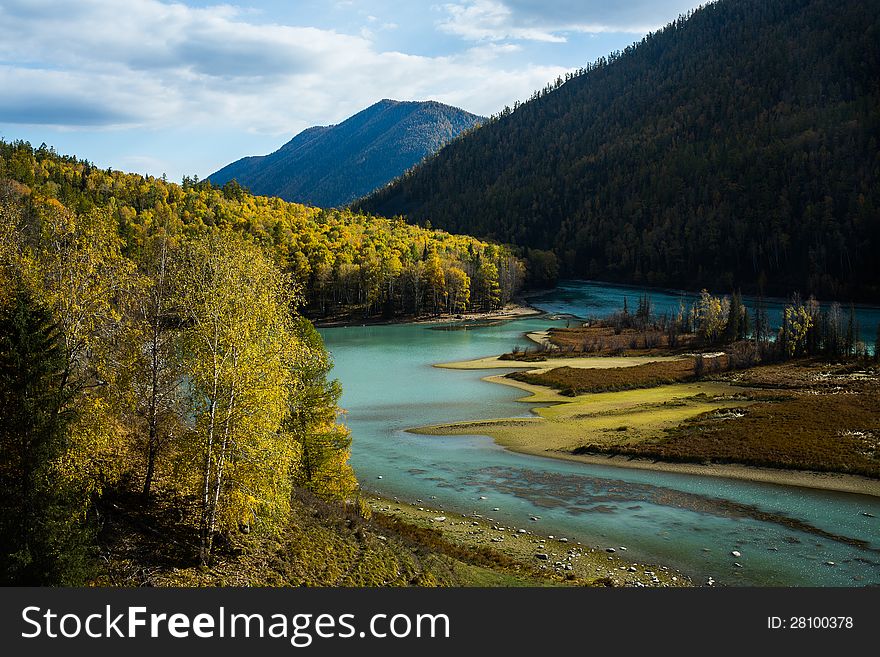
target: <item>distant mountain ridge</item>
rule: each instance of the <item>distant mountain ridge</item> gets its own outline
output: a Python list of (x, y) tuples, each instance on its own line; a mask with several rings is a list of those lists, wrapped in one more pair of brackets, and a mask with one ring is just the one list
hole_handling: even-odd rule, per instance
[(412, 223), (430, 220), (434, 227), (541, 250), (553, 250), (563, 275), (648, 285), (788, 294), (795, 290), (835, 298), (880, 302), (880, 22), (879, 3), (848, 0), (719, 0), (683, 17), (636, 44), (552, 85), (528, 102), (509, 109), (424, 162), (409, 173), (356, 204), (357, 209), (385, 216), (403, 215)]
[(221, 185), (233, 179), (256, 195), (277, 196), (292, 202), (306, 203), (321, 207), (339, 207), (367, 194), (389, 182), (463, 132), (480, 124), (484, 118), (435, 101), (399, 101), (384, 99), (336, 125), (311, 127), (301, 132), (275, 152), (264, 156), (245, 157), (222, 168), (208, 177), (213, 184)]

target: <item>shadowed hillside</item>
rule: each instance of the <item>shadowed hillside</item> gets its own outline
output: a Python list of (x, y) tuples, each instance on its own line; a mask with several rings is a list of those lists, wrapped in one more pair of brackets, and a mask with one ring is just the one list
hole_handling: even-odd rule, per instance
[(820, 0), (720, 0), (547, 88), (528, 102), (502, 112), (481, 129), (452, 144), (412, 172), (357, 204), (359, 209), (389, 216), (403, 214), (412, 222), (431, 221), (434, 226), (555, 252), (564, 275), (699, 289), (703, 287), (786, 293), (793, 289), (830, 297), (880, 299), (880, 263), (875, 255), (880, 242), (880, 147), (880, 15), (874, 2)]

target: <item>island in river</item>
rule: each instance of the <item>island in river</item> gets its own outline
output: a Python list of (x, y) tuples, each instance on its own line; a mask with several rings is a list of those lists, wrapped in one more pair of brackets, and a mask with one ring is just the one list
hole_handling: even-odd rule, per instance
[[(542, 361), (522, 364), (524, 373), (487, 375), (484, 381), (511, 386), (529, 393), (518, 401), (543, 407), (533, 409), (536, 416), (460, 422), (416, 428), (414, 432), (431, 435), (487, 435), (506, 448), (528, 454), (575, 460), (589, 463), (724, 477), (880, 496), (876, 436), (880, 435), (880, 385), (875, 371), (860, 364), (842, 365), (805, 361), (760, 367), (694, 381), (692, 359), (683, 356), (631, 356), (549, 357)], [(601, 385), (630, 368), (649, 374), (645, 383), (619, 390), (586, 391), (576, 394), (559, 392), (560, 378), (601, 380)], [(517, 364), (495, 357), (437, 365), (446, 369), (509, 369)], [(691, 374), (678, 381), (652, 377), (650, 365), (661, 365), (672, 379), (680, 372)]]
[(715, 297), (705, 291), (690, 304), (657, 313), (649, 292), (639, 293), (637, 310), (630, 311), (627, 304), (603, 317), (526, 334), (538, 346), (494, 356), (436, 365), (448, 369), (516, 369), (505, 374), (485, 377), (486, 381), (513, 386), (529, 393), (518, 401), (546, 405), (529, 418), (507, 418), (437, 425), (415, 430), (421, 433), (439, 435), (487, 434), (503, 446), (529, 454), (607, 463), (611, 460), (623, 466), (722, 476), (875, 495), (880, 495), (880, 352), (858, 341), (858, 320), (852, 308), (848, 321), (838, 304), (826, 310), (815, 300), (805, 302), (796, 296), (782, 308), (785, 321), (775, 330), (760, 305), (751, 312), (739, 297)]

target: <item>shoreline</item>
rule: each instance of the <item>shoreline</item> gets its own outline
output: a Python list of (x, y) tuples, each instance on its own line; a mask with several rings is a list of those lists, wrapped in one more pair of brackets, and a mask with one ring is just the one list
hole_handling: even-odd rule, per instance
[(512, 418), (508, 419), (485, 420), (480, 423), (464, 423), (445, 425), (436, 425), (406, 429), (411, 433), (441, 437), (461, 435), (475, 435), (489, 437), (497, 444), (513, 452), (537, 457), (578, 462), (593, 465), (722, 478), (784, 486), (880, 497), (880, 481), (859, 475), (801, 470), (787, 470), (730, 463), (690, 463), (661, 461), (624, 455), (586, 455), (514, 444), (498, 436), (480, 431), (480, 426), (500, 425), (505, 422), (528, 423), (536, 422), (539, 418)]
[[(531, 417), (487, 419), (409, 428), (410, 433), (436, 436), (479, 435), (491, 438), (496, 444), (516, 453), (610, 467), (619, 467), (700, 476), (707, 476), (752, 482), (880, 497), (880, 480), (853, 474), (774, 468), (732, 463), (712, 463), (660, 461), (621, 454), (575, 454), (558, 444), (546, 446), (553, 439), (545, 437), (543, 445), (517, 437), (517, 431), (528, 425), (538, 425), (547, 422), (546, 409), (558, 408), (577, 403), (577, 399), (563, 397), (550, 388), (513, 380), (497, 374), (489, 374), (481, 380), (491, 383), (513, 387), (529, 394), (515, 400), (530, 405)], [(438, 364), (434, 367), (454, 369), (517, 369), (540, 370), (554, 367), (552, 360), (535, 362), (498, 361), (497, 356), (469, 361)], [(599, 404), (605, 399), (613, 399), (619, 404), (627, 393), (637, 397), (639, 390), (616, 393), (594, 393), (592, 397)], [(631, 364), (637, 361), (656, 360), (656, 357), (629, 357), (624, 359)], [(576, 434), (577, 427), (573, 425), (565, 428)], [(659, 386), (647, 390), (660, 391), (665, 386)], [(600, 357), (592, 357), (598, 366), (601, 362)], [(565, 431), (559, 440), (566, 442)], [(618, 410), (629, 410), (624, 406), (618, 406)], [(602, 395), (618, 395), (618, 397), (602, 397)], [(605, 362), (600, 366), (611, 366)]]
[(442, 313), (437, 315), (405, 316), (386, 319), (379, 317), (358, 320), (350, 318), (342, 319), (319, 319), (312, 322), (315, 328), (333, 328), (374, 325), (450, 323), (484, 321), (506, 321), (543, 315), (545, 312), (531, 306), (523, 297), (518, 297), (496, 310), (480, 312), (453, 313)]
[(418, 500), (407, 502), (366, 489), (364, 496), (372, 511), (393, 516), (420, 527), (436, 530), (447, 540), (471, 549), (490, 549), (514, 559), (543, 579), (543, 585), (571, 586), (594, 585), (610, 585), (620, 587), (691, 587), (699, 585), (696, 580), (674, 567), (652, 562), (647, 562), (628, 557), (627, 548), (616, 543), (583, 543), (575, 539), (549, 534), (536, 526), (537, 516), (525, 517), (522, 523), (511, 524), (476, 512), (460, 513), (445, 509), (434, 500)]
[(583, 455), (561, 452), (551, 454), (537, 449), (532, 449), (504, 446), (514, 452), (535, 456), (581, 462), (585, 464), (664, 472), (700, 476), (707, 476), (791, 487), (838, 492), (876, 497), (880, 497), (880, 481), (857, 475), (837, 473), (799, 470), (787, 470), (730, 463), (726, 464), (716, 463), (680, 463), (654, 460), (623, 455)]
[[(669, 362), (683, 360), (684, 357), (678, 355), (668, 356), (548, 356), (541, 360), (528, 361), (524, 360), (503, 360), (497, 355), (462, 361), (456, 361), (434, 364), (433, 367), (444, 369), (463, 370), (522, 369), (537, 373), (545, 372), (558, 367), (567, 367), (593, 369), (605, 369), (634, 366), (654, 362)], [(536, 343), (540, 338), (543, 332), (535, 331), (525, 335)]]

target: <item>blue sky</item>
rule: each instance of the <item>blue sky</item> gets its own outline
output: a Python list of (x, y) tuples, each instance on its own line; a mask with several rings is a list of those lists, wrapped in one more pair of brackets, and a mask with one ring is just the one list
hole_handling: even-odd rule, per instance
[(271, 152), (307, 126), (334, 124), (385, 97), (401, 100), (439, 100), (485, 116), (523, 99), (561, 74), (629, 44), (699, 4), (691, 0), (426, 0), (369, 0), (317, 1), (245, 0), (235, 5), (199, 0), (175, 3), (153, 0), (0, 0), (0, 137), (49, 144), (58, 150), (91, 160), (101, 166), (180, 179), (184, 175), (204, 176), (242, 156)]

